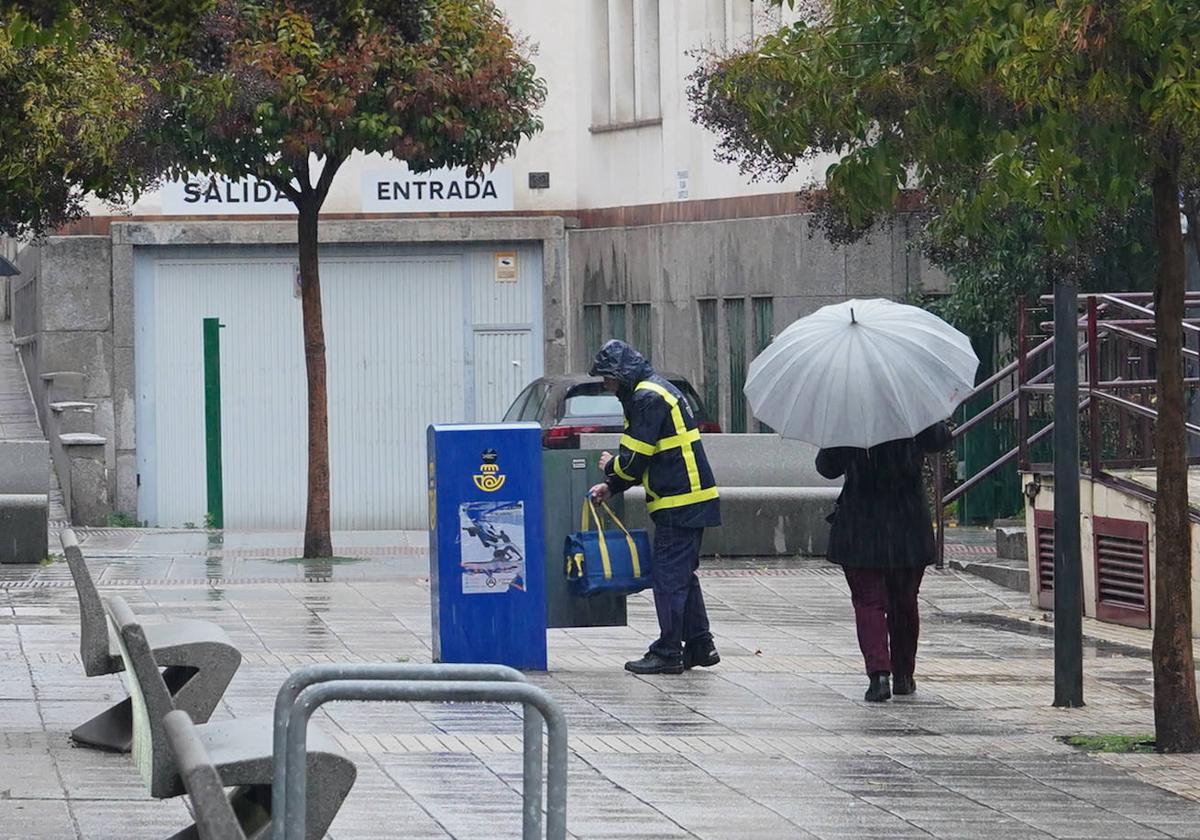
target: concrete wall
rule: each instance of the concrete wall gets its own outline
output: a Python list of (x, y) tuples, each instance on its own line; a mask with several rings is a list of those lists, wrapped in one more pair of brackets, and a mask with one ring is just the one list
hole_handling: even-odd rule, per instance
[[(911, 221), (906, 219), (889, 229), (847, 247), (832, 246), (819, 231), (813, 231), (811, 216), (801, 215), (570, 231), (569, 240), (571, 298), (582, 304), (574, 309), (572, 365), (584, 371), (595, 348), (585, 346), (582, 305), (633, 302), (651, 303), (651, 354), (656, 367), (685, 375), (702, 394), (702, 370), (698, 299), (773, 296), (774, 335), (796, 319), (822, 306), (851, 297), (886, 297), (902, 300), (923, 292), (938, 293), (948, 290), (948, 278), (908, 248)], [(723, 312), (718, 313), (719, 335), (720, 407), (707, 409), (729, 430), (729, 347)], [(607, 307), (603, 309), (602, 339), (610, 336)], [(754, 357), (754, 346), (747, 346), (747, 361)], [(754, 341), (748, 320), (747, 343)]]

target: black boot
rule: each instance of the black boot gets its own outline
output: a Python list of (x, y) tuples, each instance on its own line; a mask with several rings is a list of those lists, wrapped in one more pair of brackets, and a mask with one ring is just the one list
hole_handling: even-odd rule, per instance
[(868, 702), (882, 702), (891, 698), (892, 694), (888, 672), (878, 672), (870, 675), (870, 684), (863, 698)]
[(908, 676), (896, 675), (893, 684), (893, 694), (898, 696), (905, 695), (912, 695), (915, 691), (915, 679), (910, 675)]
[(683, 658), (685, 670), (697, 667), (712, 667), (720, 662), (720, 657), (711, 638), (703, 642), (685, 644)]
[(652, 652), (648, 652), (641, 659), (627, 662), (624, 666), (626, 670), (639, 675), (662, 674), (681, 674), (684, 670), (684, 665), (682, 659), (673, 661)]

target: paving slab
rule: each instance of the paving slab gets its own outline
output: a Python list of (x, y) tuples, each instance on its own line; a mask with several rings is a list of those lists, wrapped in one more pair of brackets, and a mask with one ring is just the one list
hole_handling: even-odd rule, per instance
[[(865, 685), (846, 585), (838, 570), (816, 562), (784, 567), (708, 566), (703, 583), (723, 661), (718, 667), (677, 676), (634, 677), (621, 664), (641, 652), (657, 626), (648, 594), (631, 597), (629, 627), (550, 631), (550, 672), (530, 676), (562, 702), (571, 731), (569, 830), (572, 838), (947, 838), (1200, 837), (1200, 765), (1193, 756), (1091, 756), (1064, 746), (1055, 736), (1094, 731), (1147, 732), (1153, 728), (1150, 664), (1140, 637), (1090, 638), (1085, 665), (1085, 708), (1051, 709), (1053, 646), (1019, 594), (952, 569), (928, 574), (922, 595), (923, 629), (916, 695), (879, 705), (862, 702)], [(275, 692), (290, 669), (317, 662), (430, 661), (431, 649), (427, 560), (418, 553), (423, 535), (388, 533), (354, 542), (370, 555), (363, 564), (332, 564), (306, 579), (302, 564), (280, 565), (270, 552), (291, 550), (290, 535), (256, 542), (249, 533), (214, 548), (204, 532), (159, 535), (159, 553), (145, 553), (149, 534), (135, 529), (98, 529), (81, 533), (103, 594), (121, 593), (140, 614), (160, 620), (197, 617), (221, 623), (246, 656), (213, 719), (268, 715)], [(189, 821), (182, 800), (152, 801), (128, 757), (73, 748), (66, 739), (70, 728), (124, 692), (119, 677), (84, 678), (78, 664), (78, 609), (66, 570), (55, 563), (0, 577), (0, 837), (148, 838), (165, 836)], [(332, 838), (491, 839), (520, 836), (521, 724), (519, 709), (507, 705), (338, 703), (316, 716), (359, 765), (359, 779), (332, 828)]]

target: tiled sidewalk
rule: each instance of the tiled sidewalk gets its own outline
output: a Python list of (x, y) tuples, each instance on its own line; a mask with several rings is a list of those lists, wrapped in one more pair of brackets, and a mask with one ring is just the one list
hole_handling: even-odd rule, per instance
[[(764, 571), (711, 567), (703, 582), (723, 662), (714, 669), (672, 677), (637, 678), (620, 670), (623, 660), (640, 652), (656, 628), (651, 602), (644, 594), (631, 598), (629, 627), (550, 632), (551, 671), (532, 677), (564, 705), (571, 732), (569, 826), (572, 837), (638, 840), (645, 838), (1200, 838), (1200, 808), (1191, 757), (1123, 756), (1100, 760), (1065, 747), (1054, 736), (1083, 732), (1149, 732), (1153, 727), (1149, 661), (1126, 644), (1088, 643), (1084, 709), (1052, 709), (1052, 640), (1029, 622), (1023, 596), (957, 572), (930, 572), (923, 593), (924, 626), (916, 695), (879, 705), (863, 703), (864, 679), (844, 580), (835, 568), (815, 564)], [(247, 654), (217, 716), (265, 714), (286, 671), (309, 662), (430, 660), (429, 592), (420, 557), (377, 558), (321, 568), (305, 582), (305, 564), (272, 557), (252, 559), (253, 545), (239, 558), (95, 556), (92, 564), (105, 592), (122, 593), (140, 614), (219, 621)], [(152, 838), (166, 836), (188, 820), (181, 801), (151, 801), (128, 758), (69, 747), (66, 731), (124, 692), (118, 678), (84, 679), (77, 660), (77, 609), (62, 568), (55, 564), (0, 583), (0, 837)], [(332, 831), (336, 838), (499, 838), (520, 836), (520, 721), (509, 707), (338, 704), (321, 715), (359, 765), (359, 779)], [(97, 534), (91, 550), (115, 538)]]

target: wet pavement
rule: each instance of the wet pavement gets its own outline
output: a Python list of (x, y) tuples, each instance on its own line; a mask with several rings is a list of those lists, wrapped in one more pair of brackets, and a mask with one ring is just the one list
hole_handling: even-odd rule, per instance
[[(1151, 732), (1150, 666), (1139, 636), (1087, 645), (1085, 709), (1052, 709), (1052, 640), (1020, 595), (957, 571), (930, 572), (922, 596), (924, 622), (915, 696), (867, 705), (847, 589), (838, 569), (816, 561), (785, 564), (711, 564), (702, 581), (723, 662), (715, 669), (642, 679), (621, 671), (623, 661), (640, 653), (657, 628), (648, 595), (631, 597), (629, 627), (550, 631), (550, 673), (531, 676), (563, 704), (571, 731), (569, 827), (572, 837), (635, 840), (646, 838), (1200, 838), (1200, 766), (1185, 757), (1140, 756), (1099, 759), (1056, 742), (1055, 736), (1092, 732)], [(334, 546), (349, 559), (316, 564), (299, 561), (297, 536), (101, 529), (80, 534), (103, 594), (121, 594), (141, 616), (205, 618), (223, 625), (246, 657), (214, 718), (267, 715), (287, 671), (314, 662), (430, 661), (429, 592), (423, 534), (340, 535)], [(73, 748), (65, 737), (71, 727), (125, 694), (118, 677), (84, 678), (78, 661), (78, 604), (64, 563), (0, 569), (0, 838), (153, 838), (168, 835), (189, 820), (182, 800), (152, 801), (128, 757)], [(345, 703), (317, 715), (358, 764), (359, 778), (333, 828), (334, 838), (519, 838), (520, 832), (521, 725), (518, 710), (503, 706)]]

